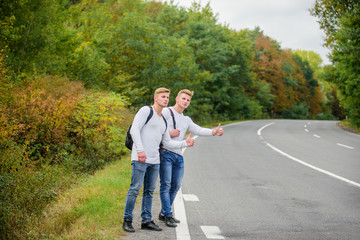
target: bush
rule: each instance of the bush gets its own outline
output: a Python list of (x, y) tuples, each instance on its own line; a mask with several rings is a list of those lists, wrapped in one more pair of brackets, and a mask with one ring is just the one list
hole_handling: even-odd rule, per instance
[(71, 138), (67, 149), (73, 157), (68, 163), (72, 168), (82, 172), (92, 172), (102, 167), (109, 162), (120, 159), (122, 155), (126, 153), (126, 149), (124, 143), (127, 128), (130, 124), (133, 117), (126, 108), (128, 104), (126, 100), (120, 94), (112, 93), (90, 92), (80, 101), (76, 108), (75, 113), (69, 125)]
[(24, 239), (29, 230), (26, 226), (28, 222), (41, 216), (42, 211), (48, 203), (56, 198), (60, 187), (65, 187), (70, 185), (74, 178), (71, 174), (64, 172), (64, 169), (59, 166), (53, 166), (47, 165), (40, 168), (32, 166), (31, 164), (21, 165), (12, 170), (8, 170), (7, 172), (2, 172), (0, 176), (0, 192), (1, 196), (0, 205), (0, 218), (1, 232), (0, 239)]
[(59, 145), (64, 143), (68, 135), (67, 123), (73, 113), (75, 107), (81, 96), (81, 94), (84, 90), (82, 84), (78, 82), (70, 82), (63, 78), (44, 77), (35, 79), (31, 82), (22, 84), (14, 89), (13, 98), (10, 104), (6, 107), (2, 109), (3, 118), (7, 120), (3, 122), (2, 129), (3, 137), (9, 138), (18, 144), (24, 146), (26, 150), (24, 153), (24, 158), (30, 158), (34, 161), (39, 161), (48, 158), (48, 154), (57, 150)]
[(58, 198), (58, 194), (76, 180), (77, 174), (91, 173), (112, 161), (119, 160), (126, 151), (124, 144), (126, 130), (133, 118), (133, 114), (126, 108), (128, 103), (120, 94), (86, 91), (80, 82), (71, 82), (65, 78), (46, 76), (42, 76), (22, 83), (9, 89), (9, 98), (5, 101), (0, 101), (0, 228), (0, 239), (26, 239), (32, 234), (27, 226), (41, 216), (43, 209), (52, 201)]
[(68, 184), (73, 177), (71, 173), (66, 173), (62, 165), (54, 165), (57, 161), (56, 157), (67, 140), (69, 133), (67, 126), (76, 105), (79, 100), (84, 89), (80, 82), (69, 82), (66, 78), (42, 76), (15, 86), (8, 90), (10, 96), (7, 100), (0, 103), (0, 191), (1, 195), (0, 204), (0, 233), (0, 239), (24, 239), (26, 235), (26, 223), (29, 219), (37, 217), (48, 203), (55, 198), (58, 190)]

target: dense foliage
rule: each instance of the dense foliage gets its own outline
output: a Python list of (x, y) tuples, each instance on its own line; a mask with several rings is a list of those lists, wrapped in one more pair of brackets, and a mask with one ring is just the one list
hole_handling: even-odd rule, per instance
[(332, 50), (331, 59), (334, 66), (328, 66), (325, 70), (325, 77), (336, 85), (340, 95), (340, 100), (342, 105), (347, 111), (351, 123), (356, 127), (360, 127), (360, 30), (360, 4), (358, 1), (348, 0), (317, 0), (311, 14), (318, 17), (320, 25), (326, 35), (326, 45)]
[[(358, 55), (345, 59), (349, 51), (346, 36), (353, 36), (351, 29), (343, 28), (342, 35), (334, 35), (341, 44), (334, 55), (339, 62), (335, 71), (331, 68), (323, 71), (316, 57), (281, 48), (280, 44), (264, 34), (260, 29), (235, 31), (219, 23), (209, 4), (203, 6), (195, 2), (189, 10), (170, 3), (138, 0), (0, 0), (0, 194), (0, 239), (25, 239), (33, 236), (27, 224), (40, 216), (42, 211), (47, 204), (57, 198), (59, 192), (68, 186), (79, 174), (92, 173), (109, 162), (119, 160), (126, 151), (123, 145), (125, 130), (132, 120), (134, 110), (153, 101), (153, 91), (160, 86), (171, 88), (173, 97), (179, 89), (188, 88), (196, 92), (187, 113), (200, 124), (214, 121), (269, 118), (312, 118), (331, 119), (344, 117), (344, 112), (338, 105), (335, 87), (319, 80), (330, 79), (334, 76), (340, 76), (339, 81), (343, 81), (344, 77), (356, 84), (356, 72), (358, 65), (349, 65), (347, 61), (356, 61)], [(338, 85), (343, 97), (348, 92), (354, 96), (345, 107), (354, 113), (352, 106), (357, 103), (356, 90), (359, 85)], [(356, 24), (357, 16), (354, 12), (338, 23), (344, 26)], [(175, 103), (172, 96), (170, 104)]]

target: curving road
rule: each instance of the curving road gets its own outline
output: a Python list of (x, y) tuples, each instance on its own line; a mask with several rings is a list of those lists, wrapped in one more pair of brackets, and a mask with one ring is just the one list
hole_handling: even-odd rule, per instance
[[(307, 239), (360, 239), (360, 135), (347, 132), (338, 127), (334, 121), (274, 120), (261, 120), (244, 122), (224, 126), (224, 137), (201, 137), (196, 139), (194, 148), (185, 149), (185, 174), (181, 191), (175, 206), (175, 214), (183, 221), (176, 231), (177, 239)], [(185, 208), (186, 214), (182, 213)]]

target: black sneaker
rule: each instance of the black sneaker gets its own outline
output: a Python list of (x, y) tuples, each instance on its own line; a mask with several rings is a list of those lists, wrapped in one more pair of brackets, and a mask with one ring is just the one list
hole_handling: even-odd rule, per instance
[(159, 226), (154, 223), (154, 221), (148, 221), (150, 222), (142, 223), (141, 225), (141, 229), (148, 230), (158, 231), (162, 231), (162, 230)]
[(160, 211), (158, 219), (159, 219), (159, 220), (164, 222), (165, 221), (165, 217)]
[(126, 231), (129, 232), (135, 232), (135, 230), (132, 225), (132, 220), (126, 220), (128, 219), (124, 220), (122, 228)]
[(169, 227), (177, 227), (177, 225), (174, 218), (171, 216), (167, 217), (165, 219), (165, 224)]
[[(160, 211), (158, 219), (161, 221), (165, 222), (165, 217)], [(180, 220), (179, 220), (174, 217), (173, 218), (175, 222), (176, 223), (180, 223)]]

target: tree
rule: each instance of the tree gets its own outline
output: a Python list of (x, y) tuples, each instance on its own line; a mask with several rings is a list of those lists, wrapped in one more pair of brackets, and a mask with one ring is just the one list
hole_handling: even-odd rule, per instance
[(351, 12), (358, 7), (356, 1), (352, 0), (316, 0), (313, 7), (310, 11), (311, 15), (319, 18), (320, 29), (323, 29), (326, 35), (325, 41), (325, 45), (331, 49), (333, 49), (337, 45), (337, 41), (335, 35), (340, 26), (340, 20), (346, 13)]
[(307, 61), (314, 72), (316, 76), (317, 75), (321, 72), (322, 68), (321, 65), (323, 61), (321, 58), (321, 56), (317, 53), (313, 51), (299, 50), (295, 50), (294, 53), (298, 55), (302, 58), (303, 61)]
[(321, 105), (322, 99), (322, 95), (317, 81), (314, 77), (313, 71), (308, 62), (303, 60), (289, 49), (281, 49), (279, 44), (269, 37), (265, 36), (259, 29), (255, 29), (251, 34), (252, 38), (257, 40), (254, 44), (254, 50), (256, 54), (252, 64), (252, 69), (255, 74), (255, 78), (259, 81), (263, 81), (271, 86), (271, 94), (273, 98), (267, 96), (268, 104), (271, 100), (272, 105), (267, 104), (268, 113), (275, 113), (284, 117), (299, 118), (313, 117), (322, 110)]
[(64, 9), (66, 1), (49, 0), (45, 1), (39, 0), (15, 0), (13, 1), (1, 1), (0, 14), (0, 24), (0, 40), (6, 44), (8, 58), (7, 63), (14, 71), (18, 73), (31, 70), (35, 66), (40, 69), (43, 67), (42, 64), (54, 60), (41, 54), (46, 47), (49, 50), (54, 51), (63, 31), (61, 23)]
[(360, 127), (360, 77), (360, 30), (360, 5), (359, 1), (345, 0), (340, 1), (336, 0), (317, 0), (311, 12), (313, 15), (319, 18), (321, 28), (325, 31), (326, 37), (326, 41), (325, 45), (329, 47), (332, 51), (332, 55), (331, 59), (334, 64), (334, 77), (331, 77), (339, 90), (340, 94), (339, 98), (349, 115), (350, 121), (355, 127)]
[(235, 32), (230, 30), (227, 26), (223, 26), (217, 23), (217, 17), (213, 12), (209, 4), (202, 7), (198, 3), (194, 3), (189, 10), (189, 19), (186, 29), (188, 33), (187, 40), (188, 45), (193, 49), (195, 58), (200, 70), (210, 75), (206, 78), (202, 78), (199, 90), (200, 94), (194, 98), (197, 106), (208, 107), (207, 111), (211, 111), (212, 115), (221, 118), (231, 119), (252, 118), (261, 117), (261, 107), (257, 101), (249, 98), (247, 91), (253, 87), (253, 79), (251, 75), (250, 61), (253, 55), (251, 47), (251, 43), (246, 31)]

